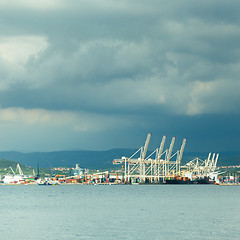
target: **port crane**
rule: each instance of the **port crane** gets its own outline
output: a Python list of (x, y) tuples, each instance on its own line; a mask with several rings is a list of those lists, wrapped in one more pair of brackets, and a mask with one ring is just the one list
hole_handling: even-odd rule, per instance
[[(183, 166), (182, 165), (182, 170), (197, 177), (198, 178), (202, 178), (205, 176), (209, 177), (210, 176), (214, 173), (215, 173), (216, 168), (218, 159), (219, 157), (219, 153), (213, 153), (213, 154), (210, 152), (207, 159), (203, 160), (199, 158), (195, 158), (187, 163)], [(212, 154), (212, 158), (211, 156)]]
[[(166, 177), (175, 175), (176, 173), (180, 173), (180, 166), (186, 142), (186, 139), (184, 139), (180, 150), (172, 154), (174, 146), (175, 141), (175, 137), (172, 138), (169, 148), (164, 151), (164, 147), (166, 139), (166, 136), (163, 136), (160, 146), (148, 156), (146, 157), (149, 144), (151, 136), (151, 133), (149, 133), (145, 142), (144, 146), (140, 147), (133, 155), (128, 158), (123, 156), (121, 159), (114, 159), (112, 164), (122, 164), (124, 167), (124, 178), (125, 182), (137, 181), (140, 183), (144, 183), (147, 181), (151, 182), (155, 182), (164, 181)], [(139, 152), (141, 154), (137, 159), (136, 156)], [(155, 154), (155, 159), (150, 158)], [(173, 160), (174, 155), (176, 158), (176, 160)]]
[(14, 175), (19, 174), (20, 175), (24, 175), (19, 163), (17, 163), (16, 170), (15, 172), (11, 166), (9, 166), (9, 167), (13, 174)]

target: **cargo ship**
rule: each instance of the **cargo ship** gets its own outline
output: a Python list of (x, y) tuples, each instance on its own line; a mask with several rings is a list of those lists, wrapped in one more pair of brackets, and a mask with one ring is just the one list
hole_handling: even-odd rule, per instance
[(206, 176), (202, 178), (197, 178), (196, 181), (197, 184), (214, 184), (217, 182), (214, 180), (212, 180), (208, 177)]
[(10, 174), (6, 175), (3, 179), (3, 183), (6, 184), (24, 184), (25, 182), (24, 177), (21, 175), (11, 175)]
[(194, 184), (197, 182), (194, 180), (189, 179), (191, 178), (185, 177), (181, 177), (178, 176), (174, 177), (168, 177), (166, 178), (164, 183), (167, 184)]

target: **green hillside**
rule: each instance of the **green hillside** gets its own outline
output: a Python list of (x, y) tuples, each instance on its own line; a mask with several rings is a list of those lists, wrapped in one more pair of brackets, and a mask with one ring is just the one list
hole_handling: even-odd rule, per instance
[[(0, 159), (0, 175), (3, 175), (9, 173), (11, 174), (12, 173), (12, 169), (11, 171), (10, 166), (12, 167), (13, 171), (17, 172), (16, 171), (17, 164), (18, 162), (2, 159)], [(33, 168), (29, 166), (27, 166), (20, 164), (21, 170), (22, 168), (23, 173), (28, 175), (33, 174)]]
[[(10, 169), (10, 165), (11, 166), (14, 172), (17, 173), (16, 170), (16, 169), (18, 162), (14, 161), (7, 160), (3, 159), (0, 158), (0, 175), (4, 175), (10, 173), (8, 174), (12, 174), (12, 170)], [(25, 175), (33, 175), (33, 167), (29, 166), (26, 166), (20, 163), (19, 163), (22, 170)], [(42, 168), (39, 170), (40, 176), (45, 176), (46, 174), (50, 174), (50, 169), (42, 169)], [(37, 175), (37, 169), (35, 168), (34, 170)]]

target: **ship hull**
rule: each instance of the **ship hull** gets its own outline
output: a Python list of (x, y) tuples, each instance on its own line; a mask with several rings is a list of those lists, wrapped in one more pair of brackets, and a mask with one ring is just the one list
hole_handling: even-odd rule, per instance
[(171, 180), (165, 180), (165, 184), (195, 184), (195, 181), (187, 180), (188, 181), (173, 179), (169, 179)]

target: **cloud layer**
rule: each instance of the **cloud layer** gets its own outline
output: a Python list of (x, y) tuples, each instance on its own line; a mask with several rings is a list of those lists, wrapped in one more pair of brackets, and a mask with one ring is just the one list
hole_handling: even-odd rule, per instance
[[(162, 134), (175, 132), (179, 137), (194, 136), (200, 139), (190, 149), (205, 150), (210, 143), (217, 149), (239, 149), (239, 144), (235, 143), (237, 136), (236, 123), (230, 119), (238, 119), (240, 115), (240, 96), (238, 92), (240, 88), (240, 50), (239, 46), (240, 34), (239, 1), (223, 1), (219, 0), (195, 2), (189, 0), (163, 1), (117, 1), (113, 0), (73, 1), (33, 1), (23, 0), (20, 5), (18, 1), (0, 1), (1, 30), (0, 38), (0, 122), (6, 135), (10, 131), (13, 138), (21, 133), (16, 129), (23, 127), (26, 132), (37, 132), (37, 127), (41, 129), (41, 135), (30, 148), (37, 149), (40, 144), (42, 149), (48, 145), (49, 149), (76, 146), (92, 149), (119, 147), (135, 147), (138, 143), (138, 139), (153, 129), (159, 138), (156, 142), (160, 140)], [(42, 144), (49, 134), (54, 135), (54, 129), (67, 135), (65, 143), (64, 139), (61, 144)], [(231, 121), (232, 123), (231, 135), (223, 133), (222, 138), (229, 138), (227, 146), (213, 136)], [(201, 123), (205, 123), (206, 136), (211, 125), (211, 136), (204, 144), (205, 139), (199, 131)], [(28, 142), (23, 146), (19, 147), (17, 142), (12, 141), (12, 147), (9, 143), (4, 148), (27, 148)], [(190, 132), (187, 126), (199, 124)], [(220, 124), (212, 125), (213, 121), (220, 121)], [(12, 127), (16, 130), (11, 132), (7, 127)], [(88, 142), (82, 141), (89, 138)]]

